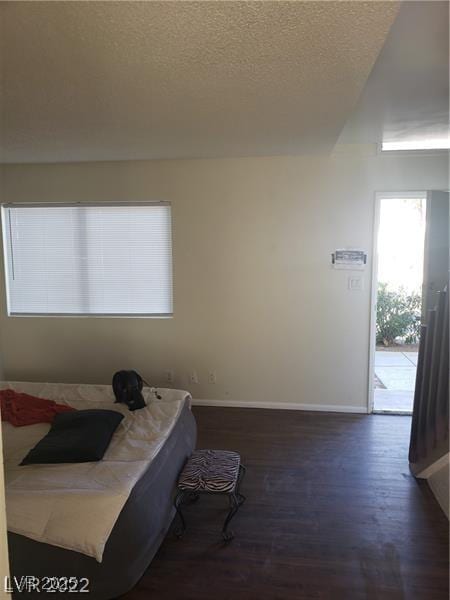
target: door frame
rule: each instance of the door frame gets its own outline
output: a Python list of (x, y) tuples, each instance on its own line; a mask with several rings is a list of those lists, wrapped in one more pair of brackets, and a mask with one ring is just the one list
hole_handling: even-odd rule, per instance
[[(376, 340), (376, 317), (377, 299), (378, 277), (378, 236), (380, 221), (380, 207), (382, 199), (411, 198), (419, 198), (428, 200), (428, 191), (424, 190), (413, 190), (407, 191), (404, 190), (400, 191), (376, 191), (374, 195), (373, 229), (372, 236), (372, 259), (371, 280), (370, 303), (370, 317), (368, 377), (367, 414), (373, 414), (374, 398), (374, 384), (375, 362)], [(393, 414), (391, 411), (385, 411), (389, 414)]]

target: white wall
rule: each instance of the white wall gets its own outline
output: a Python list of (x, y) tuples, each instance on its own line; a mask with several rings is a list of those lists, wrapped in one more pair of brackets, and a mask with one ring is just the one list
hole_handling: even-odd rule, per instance
[(450, 455), (448, 452), (423, 470), (415, 475), (418, 479), (423, 479), (427, 481), (439, 504), (446, 515), (449, 519), (450, 506), (449, 505), (449, 485)]
[(440, 470), (430, 476), (428, 482), (434, 494), (446, 516), (449, 518), (449, 471), (448, 454), (447, 457), (447, 464), (441, 467)]
[[(169, 200), (173, 207), (174, 253), (174, 318), (170, 320), (145, 319), (6, 318), (5, 295), (1, 289), (0, 323), (4, 348), (4, 366), (8, 379), (101, 382), (108, 383), (115, 369), (133, 367), (156, 384), (164, 384), (164, 369), (174, 368), (177, 386), (190, 389), (196, 398), (253, 403), (286, 403), (365, 410), (367, 398), (370, 278), (374, 199), (375, 190), (440, 189), (448, 186), (447, 161), (445, 155), (406, 157), (357, 155), (342, 151), (331, 157), (278, 157), (210, 160), (160, 161), (3, 166), (2, 201), (60, 201)], [(347, 287), (348, 272), (330, 269), (330, 254), (336, 247), (359, 246), (370, 251), (363, 292), (349, 292)], [(201, 384), (189, 385), (186, 373), (195, 367)], [(217, 370), (217, 385), (207, 384), (208, 369)]]

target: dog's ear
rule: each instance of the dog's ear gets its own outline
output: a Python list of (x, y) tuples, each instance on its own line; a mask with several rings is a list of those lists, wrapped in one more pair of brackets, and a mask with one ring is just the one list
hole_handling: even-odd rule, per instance
[(115, 398), (115, 403), (123, 403), (125, 400), (125, 391), (126, 389), (124, 383), (125, 378), (123, 369), (115, 373), (113, 377), (112, 383), (113, 391)]

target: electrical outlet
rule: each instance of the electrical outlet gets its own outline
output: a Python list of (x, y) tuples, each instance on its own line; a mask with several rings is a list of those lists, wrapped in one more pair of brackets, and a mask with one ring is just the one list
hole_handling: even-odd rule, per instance
[(211, 370), (208, 374), (208, 383), (211, 384), (216, 384), (217, 382), (217, 375), (215, 370)]
[(172, 369), (168, 369), (167, 371), (166, 369), (166, 382), (170, 384), (173, 384), (174, 382), (174, 372)]
[(194, 370), (189, 373), (189, 379), (190, 383), (194, 384), (198, 384), (199, 382), (197, 374), (198, 373)]

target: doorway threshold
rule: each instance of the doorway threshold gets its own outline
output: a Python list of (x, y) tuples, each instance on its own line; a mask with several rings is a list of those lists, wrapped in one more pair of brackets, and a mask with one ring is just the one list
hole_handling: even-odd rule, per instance
[(398, 416), (412, 416), (412, 411), (408, 410), (382, 409), (377, 409), (379, 410), (374, 410), (373, 409), (372, 414), (376, 414), (381, 415), (379, 414)]
[(395, 413), (412, 413), (414, 402), (414, 390), (412, 389), (407, 390), (389, 389), (374, 389), (374, 397), (373, 412), (384, 412), (388, 414)]

